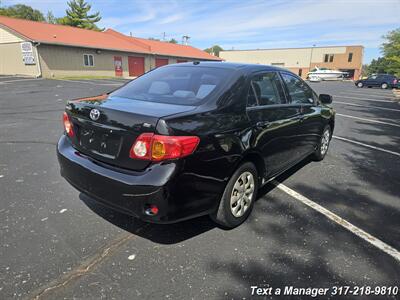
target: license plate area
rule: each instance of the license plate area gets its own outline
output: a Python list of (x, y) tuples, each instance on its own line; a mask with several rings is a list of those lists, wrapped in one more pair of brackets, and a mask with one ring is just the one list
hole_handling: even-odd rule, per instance
[(97, 155), (100, 155), (107, 158), (114, 159), (118, 156), (121, 144), (121, 137), (112, 132), (114, 130), (109, 130), (93, 128), (85, 128), (81, 127), (79, 130), (79, 145), (84, 149)]

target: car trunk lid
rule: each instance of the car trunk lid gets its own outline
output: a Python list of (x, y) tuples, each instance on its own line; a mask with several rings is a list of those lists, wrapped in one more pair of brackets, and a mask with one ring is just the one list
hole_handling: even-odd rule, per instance
[(133, 159), (129, 157), (129, 152), (136, 139), (141, 133), (150, 132), (155, 132), (158, 120), (163, 117), (195, 109), (195, 107), (190, 106), (167, 104), (142, 101), (118, 97), (109, 97), (107, 94), (96, 97), (80, 99), (69, 102), (67, 106), (67, 111), (70, 116), (75, 133), (72, 139), (74, 147), (81, 152), (97, 160), (114, 166), (132, 170), (144, 170), (151, 162), (144, 160)]

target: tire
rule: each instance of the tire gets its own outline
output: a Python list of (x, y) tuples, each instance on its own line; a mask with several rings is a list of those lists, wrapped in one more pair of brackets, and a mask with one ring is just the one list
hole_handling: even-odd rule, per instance
[(322, 161), (326, 155), (328, 151), (332, 133), (330, 125), (326, 125), (323, 130), (322, 133), (321, 138), (316, 148), (314, 153), (312, 155), (313, 160), (318, 161)]
[(362, 82), (358, 82), (360, 83), (357, 83), (357, 87), (359, 88), (363, 88), (364, 84)]
[(388, 88), (388, 84), (386, 83), (382, 83), (381, 86), (382, 89), (387, 89)]
[[(237, 169), (231, 177), (226, 186), (217, 210), (215, 213), (210, 215), (211, 219), (218, 224), (225, 228), (233, 228), (238, 226), (246, 220), (252, 211), (257, 196), (258, 186), (258, 176), (257, 171), (253, 163), (249, 162), (245, 162)], [(247, 183), (243, 181), (247, 179)], [(246, 194), (248, 199), (246, 202)], [(239, 189), (244, 187), (244, 190)], [(246, 185), (248, 190), (246, 191)]]

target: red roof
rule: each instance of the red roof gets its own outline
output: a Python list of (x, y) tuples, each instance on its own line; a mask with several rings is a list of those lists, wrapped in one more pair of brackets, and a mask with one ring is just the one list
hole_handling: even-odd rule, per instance
[(151, 53), (161, 55), (176, 56), (181, 57), (196, 58), (200, 58), (214, 60), (223, 60), (218, 57), (213, 56), (202, 50), (189, 46), (154, 40), (150, 40), (136, 37), (127, 36), (112, 29), (106, 29), (105, 33), (118, 37), (127, 41), (132, 42), (138, 45), (146, 45), (149, 49)]
[(211, 55), (199, 49), (189, 46), (182, 45), (150, 40), (127, 36), (111, 29), (107, 29), (105, 32), (101, 32), (62, 25), (58, 25), (0, 16), (0, 24), (31, 41), (49, 44), (74, 46), (132, 52), (139, 53), (153, 54), (202, 59), (213, 60), (222, 60), (219, 58)]

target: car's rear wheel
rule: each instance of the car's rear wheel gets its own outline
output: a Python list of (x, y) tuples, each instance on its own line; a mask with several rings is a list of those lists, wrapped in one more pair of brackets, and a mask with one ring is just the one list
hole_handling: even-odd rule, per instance
[(331, 138), (331, 133), (332, 135), (331, 129), (329, 125), (326, 125), (322, 133), (319, 143), (316, 148), (315, 151), (312, 156), (314, 160), (319, 161), (323, 160), (326, 155), (327, 154)]
[(382, 89), (387, 89), (388, 88), (388, 84), (386, 83), (382, 83), (381, 86)]
[(365, 85), (361, 82), (360, 82), (356, 84), (358, 85), (356, 86), (359, 88), (361, 88)]
[(257, 171), (253, 163), (247, 162), (241, 165), (234, 173), (230, 179), (225, 189), (218, 208), (217, 211), (210, 216), (215, 222), (226, 228), (233, 228), (244, 222), (250, 214), (257, 196), (258, 184), (258, 178)]

